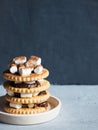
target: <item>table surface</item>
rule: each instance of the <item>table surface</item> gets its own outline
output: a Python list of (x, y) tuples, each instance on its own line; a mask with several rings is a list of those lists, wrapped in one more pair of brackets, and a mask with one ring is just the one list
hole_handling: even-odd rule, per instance
[[(98, 85), (51, 85), (49, 90), (52, 96), (56, 96), (57, 97), (61, 100), (62, 104), (62, 106), (59, 115), (54, 119), (48, 122), (41, 124), (33, 125), (29, 125), (23, 126), (17, 125), (5, 124), (0, 122), (0, 130), (20, 130), (24, 129), (25, 130), (44, 130), (42, 129), (49, 130), (55, 130), (59, 129), (66, 130), (97, 130), (98, 128)], [(2, 86), (0, 89), (0, 96), (4, 95), (5, 93), (5, 91)]]

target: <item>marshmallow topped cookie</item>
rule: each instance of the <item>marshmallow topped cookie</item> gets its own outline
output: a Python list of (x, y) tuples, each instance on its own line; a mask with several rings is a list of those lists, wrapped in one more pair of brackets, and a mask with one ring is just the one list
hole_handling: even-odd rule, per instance
[(28, 59), (24, 56), (19, 56), (21, 57), (16, 57), (12, 59), (12, 60), (9, 64), (9, 69), (3, 72), (3, 75), (5, 79), (12, 81), (21, 82), (32, 81), (42, 79), (48, 77), (49, 73), (49, 71), (41, 65), (41, 58), (35, 56), (31, 56), (30, 59), (26, 60)]
[(40, 57), (34, 56), (32, 55), (28, 60), (26, 56), (21, 56), (13, 58), (9, 64), (8, 66), (8, 70), (4, 71), (3, 74), (4, 78), (8, 81), (5, 81), (3, 85), (7, 92), (6, 96), (5, 94), (5, 99), (7, 103), (5, 105), (4, 110), (9, 113), (16, 114), (31, 114), (40, 113), (48, 110), (49, 109), (49, 105), (48, 100), (50, 96), (48, 89), (50, 87), (50, 83), (44, 78), (48, 77), (49, 73), (49, 71), (45, 68), (42, 66)]

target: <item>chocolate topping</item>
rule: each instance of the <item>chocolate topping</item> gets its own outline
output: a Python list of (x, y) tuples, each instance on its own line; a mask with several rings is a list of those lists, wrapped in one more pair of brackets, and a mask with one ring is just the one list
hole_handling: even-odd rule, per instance
[[(16, 93), (15, 91), (14, 96), (14, 97), (19, 98), (20, 98), (20, 93)], [(46, 93), (46, 91), (43, 91), (39, 93), (38, 96), (43, 95), (47, 94)]]
[(14, 93), (14, 97), (20, 98), (20, 93)]
[(43, 102), (37, 105), (40, 107), (48, 107), (48, 102), (46, 101), (44, 102)]
[[(48, 107), (48, 102), (47, 101), (37, 104), (36, 102), (33, 107), (33, 108), (40, 107)], [(28, 108), (28, 105), (26, 104), (22, 104), (23, 109), (24, 108)]]
[(36, 87), (41, 86), (41, 85), (39, 81), (35, 81), (35, 84), (34, 84)]
[(38, 96), (43, 95), (47, 94), (46, 93), (46, 91), (43, 91), (39, 93)]
[(40, 87), (41, 86), (39, 81), (35, 81), (35, 83), (29, 84), (23, 83), (25, 82), (14, 84), (16, 83), (12, 82), (9, 84), (14, 87), (21, 88), (27, 88)]

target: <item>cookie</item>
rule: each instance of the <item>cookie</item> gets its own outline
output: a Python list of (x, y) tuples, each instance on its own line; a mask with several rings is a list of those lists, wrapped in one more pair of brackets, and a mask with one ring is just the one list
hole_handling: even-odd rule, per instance
[(26, 76), (22, 76), (18, 74), (17, 73), (13, 74), (8, 71), (3, 72), (3, 77), (8, 80), (12, 81), (21, 82), (27, 82), (36, 80), (43, 79), (47, 77), (48, 77), (49, 73), (49, 72), (45, 67), (42, 72), (42, 73), (37, 74), (35, 73), (31, 73), (31, 74)]
[(39, 103), (43, 102), (47, 100), (48, 100), (49, 96), (50, 98), (50, 94), (47, 90), (46, 93), (47, 94), (35, 96), (29, 97), (23, 97), (21, 98), (10, 96), (7, 94), (5, 95), (5, 99), (9, 102), (21, 104), (26, 104)]
[[(41, 81), (39, 86), (36, 87), (36, 86), (29, 84), (31, 85), (27, 84), (26, 83), (27, 88), (23, 88), (20, 86), (19, 88), (19, 85), (21, 85), (20, 83), (17, 88), (17, 85), (14, 87), (14, 85), (10, 83), (13, 83), (10, 81), (6, 81), (3, 85), (5, 89), (13, 92), (20, 93), (32, 93), (39, 92), (45, 90), (47, 90), (50, 86), (50, 85), (49, 81), (45, 80), (44, 80), (42, 81)], [(22, 86), (24, 87), (24, 85)], [(25, 84), (25, 83), (24, 82), (24, 84)], [(28, 86), (29, 86), (29, 87), (28, 88)], [(32, 88), (32, 86), (33, 86), (33, 87)]]
[(35, 114), (44, 112), (50, 109), (49, 103), (47, 107), (42, 107), (28, 108), (23, 108), (17, 109), (13, 108), (8, 105), (5, 105), (4, 107), (4, 111), (12, 114)]

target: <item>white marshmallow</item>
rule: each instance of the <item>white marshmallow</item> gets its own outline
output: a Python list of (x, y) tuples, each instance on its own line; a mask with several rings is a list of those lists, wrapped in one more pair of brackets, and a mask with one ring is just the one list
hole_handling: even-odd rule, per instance
[(10, 105), (9, 103), (10, 107), (16, 108), (17, 109), (22, 108), (22, 104), (18, 104), (12, 103), (10, 101)]
[(32, 59), (29, 59), (25, 64), (26, 67), (30, 67), (34, 68), (34, 63), (33, 65)]
[(32, 94), (31, 93), (27, 94), (29, 93), (25, 94), (27, 93), (22, 93), (21, 92), (20, 97), (32, 97)]
[(30, 75), (32, 71), (32, 69), (30, 68), (24, 68), (20, 67), (19, 70), (19, 74), (23, 76)]
[(34, 61), (32, 61), (34, 65), (40, 65), (41, 63), (41, 59), (40, 58), (36, 61), (32, 60)]
[(34, 84), (35, 82), (36, 81), (33, 81), (29, 82), (24, 82), (27, 84)]
[(12, 65), (11, 67), (10, 65), (9, 71), (14, 74), (15, 73), (17, 72), (17, 66), (16, 65)]
[(43, 66), (42, 65), (38, 65), (34, 70), (35, 73), (41, 73), (43, 69)]
[(26, 62), (27, 58), (25, 56), (21, 56), (20, 57), (16, 57), (12, 60), (16, 63), (14, 64), (22, 64)]
[(32, 63), (36, 66), (36, 65), (40, 65), (41, 63), (41, 58), (36, 56), (31, 56), (30, 58), (32, 59)]
[(29, 108), (33, 108), (34, 106), (34, 104), (28, 104), (28, 105)]
[(7, 90), (7, 94), (10, 96), (14, 96), (14, 92)]

